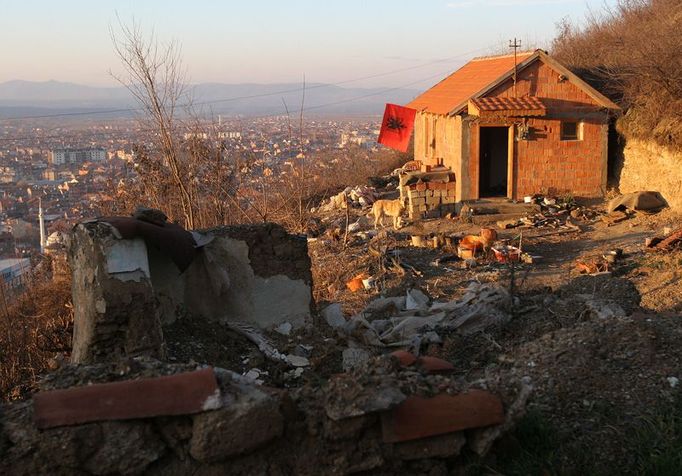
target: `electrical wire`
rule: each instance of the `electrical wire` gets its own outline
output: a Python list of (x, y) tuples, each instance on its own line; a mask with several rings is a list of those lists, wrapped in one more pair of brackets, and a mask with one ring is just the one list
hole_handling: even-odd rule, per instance
[[(421, 64), (365, 76), (332, 83), (317, 84), (311, 86), (295, 88), (271, 92), (225, 98), (194, 103), (186, 103), (175, 106), (176, 108), (225, 103), (239, 100), (260, 98), (298, 92), (307, 91), (314, 89), (338, 86), (368, 79), (372, 79), (398, 73), (416, 69), (435, 64), (449, 62), (479, 52), (486, 50), (488, 48), (478, 48), (458, 55)], [(39, 115), (21, 116), (2, 118), (2, 120), (11, 121), (34, 119), (42, 119), (51, 118), (111, 114), (141, 111), (141, 107), (132, 107), (130, 108), (123, 108), (92, 111), (81, 111), (66, 113), (60, 113)]]

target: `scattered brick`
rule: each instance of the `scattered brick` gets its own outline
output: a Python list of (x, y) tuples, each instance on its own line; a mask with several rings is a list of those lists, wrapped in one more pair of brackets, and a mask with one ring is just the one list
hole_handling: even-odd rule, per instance
[(442, 394), (431, 398), (427, 398), (414, 396), (410, 397), (393, 409), (382, 414), (382, 427), (383, 441), (387, 443), (406, 441), (468, 429), (500, 424), (504, 421), (504, 416), (502, 404), (499, 398), (486, 391), (478, 390), (472, 390), (466, 393), (455, 395)]
[(405, 367), (413, 365), (417, 360), (415, 355), (407, 351), (401, 350), (393, 351), (391, 355), (399, 360), (400, 364)]
[(435, 357), (427, 356), (423, 356), (418, 359), (418, 365), (422, 367), (425, 370), (430, 373), (445, 373), (454, 371), (455, 367), (449, 362), (445, 360)]
[(219, 401), (219, 391), (212, 367), (201, 370), (160, 377), (91, 385), (37, 393), (33, 398), (34, 420), (37, 427), (41, 429), (96, 421), (129, 419), (171, 415), (191, 414), (215, 408)]

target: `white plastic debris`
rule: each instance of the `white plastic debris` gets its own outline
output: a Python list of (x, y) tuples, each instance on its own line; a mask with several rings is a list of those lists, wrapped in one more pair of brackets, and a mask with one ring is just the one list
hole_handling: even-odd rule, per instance
[(675, 388), (677, 387), (679, 383), (679, 379), (677, 377), (671, 376), (672, 377), (668, 377), (667, 380), (671, 388)]
[(280, 334), (287, 336), (290, 335), (291, 331), (293, 327), (291, 323), (289, 322), (283, 322), (274, 328), (274, 330)]
[[(421, 291), (414, 289), (410, 290), (405, 297), (379, 298), (369, 303), (363, 311), (352, 317), (342, 329), (349, 335), (362, 335), (364, 344), (375, 346), (414, 346), (421, 342), (437, 342), (439, 338), (438, 333), (441, 329), (454, 330), (461, 334), (467, 335), (482, 331), (492, 326), (505, 324), (511, 318), (507, 310), (510, 303), (509, 292), (497, 283), (475, 283), (470, 284), (464, 296), (459, 300), (447, 302), (435, 302), (428, 306), (429, 297)], [(366, 328), (364, 332), (355, 333), (358, 327)]]
[(418, 289), (409, 289), (406, 294), (405, 310), (420, 310), (428, 308), (429, 297), (424, 293)]

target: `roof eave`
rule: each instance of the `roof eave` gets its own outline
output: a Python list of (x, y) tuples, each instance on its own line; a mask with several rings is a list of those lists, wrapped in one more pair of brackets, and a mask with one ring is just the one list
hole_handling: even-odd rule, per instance
[[(621, 111), (620, 107), (565, 67), (538, 48), (535, 53), (522, 62), (517, 65), (516, 70), (517, 72), (524, 69), (537, 59), (540, 59), (548, 64), (554, 69), (565, 76), (604, 108), (613, 111)], [(509, 78), (513, 76), (514, 70), (512, 69), (507, 72), (470, 97), (465, 101), (459, 104), (448, 113), (449, 116), (461, 113), (467, 106), (469, 100), (483, 96)]]

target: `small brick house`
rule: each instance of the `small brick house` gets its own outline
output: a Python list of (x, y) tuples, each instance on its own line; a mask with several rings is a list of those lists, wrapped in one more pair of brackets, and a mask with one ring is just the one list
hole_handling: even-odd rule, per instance
[[(609, 120), (619, 107), (541, 50), (530, 52), (490, 57), (477, 57), (406, 105), (417, 110), (414, 138), (414, 159), (422, 164), (421, 172), (436, 173), (448, 179), (433, 181), (447, 184), (444, 204), (497, 196), (519, 199), (538, 193), (571, 193), (576, 196), (594, 197), (604, 195), (607, 178), (607, 149)], [(429, 176), (415, 184), (414, 176), (411, 187), (413, 194), (430, 182)], [(411, 196), (407, 185), (403, 195)]]

